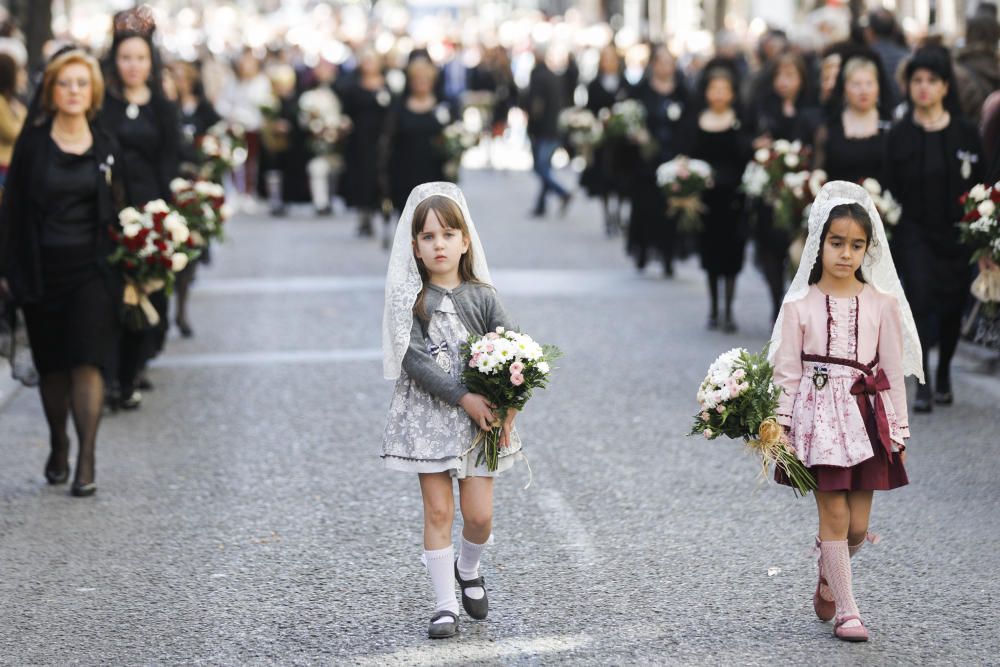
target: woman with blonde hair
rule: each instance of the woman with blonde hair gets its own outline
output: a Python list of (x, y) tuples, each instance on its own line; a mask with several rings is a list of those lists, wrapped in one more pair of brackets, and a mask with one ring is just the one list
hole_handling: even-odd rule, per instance
[(65, 483), (69, 476), (69, 440), (65, 429), (71, 412), (79, 444), (72, 495), (89, 496), (95, 492), (95, 445), (104, 397), (103, 373), (114, 366), (118, 333), (117, 311), (122, 298), (122, 281), (107, 260), (113, 249), (107, 229), (118, 225), (118, 211), (124, 206), (123, 187), (119, 179), (121, 160), (116, 141), (93, 122), (103, 98), (104, 83), (97, 61), (79, 48), (68, 48), (56, 53), (48, 64), (23, 131), (16, 145), (8, 176), (8, 187), (0, 215), (0, 297), (8, 297), (23, 311), (34, 364), (38, 372), (41, 397), (50, 432), (51, 452), (43, 472), (50, 485)]

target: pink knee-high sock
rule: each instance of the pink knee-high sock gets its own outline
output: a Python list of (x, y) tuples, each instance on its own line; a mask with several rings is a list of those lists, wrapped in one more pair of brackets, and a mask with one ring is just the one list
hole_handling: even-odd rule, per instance
[(849, 549), (847, 541), (821, 541), (822, 570), (832, 592), (836, 603), (838, 617), (860, 614), (852, 591), (852, 575)]

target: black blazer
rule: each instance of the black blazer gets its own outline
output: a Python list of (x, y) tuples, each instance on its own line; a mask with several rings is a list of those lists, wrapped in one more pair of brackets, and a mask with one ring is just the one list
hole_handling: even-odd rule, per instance
[[(0, 216), (0, 272), (8, 281), (14, 302), (18, 304), (38, 302), (43, 296), (40, 232), (49, 204), (45, 196), (45, 175), (52, 151), (50, 139), (51, 119), (41, 125), (25, 128), (16, 144), (7, 178)], [(106, 260), (114, 249), (109, 234), (101, 232), (101, 228), (119, 227), (118, 214), (127, 200), (122, 174), (126, 170), (117, 143), (111, 135), (91, 122), (95, 157), (99, 166), (93, 174), (98, 183), (98, 203), (99, 229), (93, 250), (109, 287), (115, 294), (120, 294), (123, 286), (120, 276)], [(111, 183), (107, 178), (108, 166), (111, 174)]]

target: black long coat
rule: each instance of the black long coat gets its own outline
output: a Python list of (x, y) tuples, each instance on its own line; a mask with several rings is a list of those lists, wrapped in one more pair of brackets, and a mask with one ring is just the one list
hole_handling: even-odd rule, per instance
[[(941, 305), (965, 302), (971, 281), (970, 250), (960, 243), (957, 224), (964, 214), (958, 198), (981, 180), (985, 170), (983, 153), (979, 136), (975, 128), (958, 114), (953, 113), (951, 123), (943, 131), (943, 159), (945, 163), (947, 178), (929, 181), (925, 174), (925, 131), (909, 117), (899, 120), (889, 132), (883, 182), (902, 205), (902, 215), (893, 235), (893, 253), (909, 300), (915, 314), (924, 313)], [(939, 218), (928, 214), (927, 197), (934, 197), (944, 214)], [(962, 168), (967, 160), (967, 169)]]
[[(24, 129), (17, 142), (8, 173), (0, 216), (0, 274), (8, 280), (14, 302), (19, 305), (39, 302), (43, 295), (43, 285), (40, 236), (48, 205), (45, 194), (46, 170), (51, 157), (51, 119), (40, 125)], [(123, 176), (128, 169), (115, 138), (96, 125), (91, 124), (95, 157), (100, 168), (93, 174), (98, 183), (98, 214), (101, 227), (119, 228), (118, 212), (127, 204), (128, 196)], [(114, 249), (109, 234), (98, 233), (95, 240), (94, 254), (108, 288), (119, 303), (124, 286), (120, 273), (111, 266), (107, 259)], [(109, 169), (111, 176), (110, 184), (106, 175)]]

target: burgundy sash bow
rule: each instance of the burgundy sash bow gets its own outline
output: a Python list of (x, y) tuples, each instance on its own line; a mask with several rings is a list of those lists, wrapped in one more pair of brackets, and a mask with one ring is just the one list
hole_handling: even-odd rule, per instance
[[(877, 435), (890, 459), (892, 455), (892, 444), (888, 419), (880, 392), (889, 390), (891, 388), (889, 380), (883, 370), (879, 368), (878, 372), (863, 375), (857, 379), (851, 389), (851, 394), (855, 396), (864, 421), (870, 430), (872, 423), (876, 426)], [(874, 410), (872, 404), (868, 399), (868, 395), (873, 396)]]

